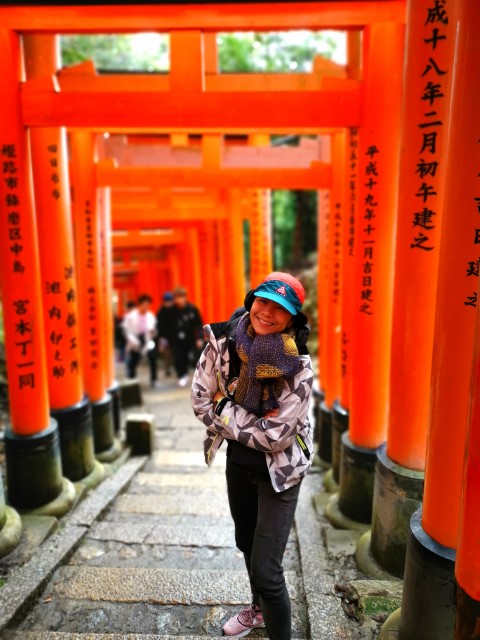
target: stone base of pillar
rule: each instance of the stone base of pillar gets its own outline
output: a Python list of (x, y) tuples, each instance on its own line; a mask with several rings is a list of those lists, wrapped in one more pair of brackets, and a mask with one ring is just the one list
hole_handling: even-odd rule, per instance
[(143, 402), (139, 379), (129, 379), (121, 381), (119, 392), (120, 393), (121, 407), (125, 409), (133, 407), (143, 406)]
[(342, 447), (342, 436), (344, 432), (348, 431), (349, 419), (349, 412), (337, 401), (335, 401), (333, 406), (332, 415), (332, 459), (333, 479), (338, 485), (340, 482), (341, 453)]
[(120, 433), (121, 425), (121, 414), (120, 410), (121, 406), (120, 387), (119, 382), (115, 380), (110, 388), (106, 389), (112, 398), (112, 406), (113, 414), (114, 432), (117, 437)]
[(96, 455), (97, 460), (102, 463), (110, 463), (118, 459), (121, 454), (123, 450), (123, 446), (121, 442), (115, 437), (112, 444), (108, 449), (104, 450)]
[[(410, 523), (410, 531), (407, 547), (403, 595), (400, 622), (397, 636), (382, 636), (383, 640), (397, 637), (401, 640), (431, 640), (452, 640), (454, 632), (455, 612), (455, 581), (454, 574), (455, 550), (445, 547), (434, 540), (421, 527), (421, 508), (413, 514)], [(385, 625), (390, 624), (388, 618)]]
[(114, 443), (113, 403), (110, 394), (106, 393), (104, 397), (97, 401), (91, 403), (93, 426), (93, 431), (94, 449), (96, 457), (98, 458), (98, 454), (110, 449)]
[(376, 580), (387, 580), (398, 581), (401, 579), (385, 570), (385, 568), (380, 565), (372, 554), (371, 541), (372, 531), (368, 530), (362, 535), (357, 544), (355, 555), (356, 566), (364, 574)]
[(95, 460), (93, 438), (93, 427), (91, 406), (88, 398), (84, 397), (80, 402), (62, 410), (52, 410), (51, 415), (58, 423), (63, 474), (67, 478), (74, 482), (78, 481), (92, 473)]
[(325, 397), (323, 391), (314, 386), (312, 392), (313, 403), (312, 404), (312, 409), (314, 425), (314, 443), (318, 444), (319, 435), (320, 429), (320, 405), (324, 398)]
[(339, 494), (337, 493), (331, 496), (325, 508), (325, 516), (334, 527), (338, 529), (345, 529), (359, 531), (363, 533), (369, 530), (371, 525), (359, 522), (349, 518), (339, 509)]
[(338, 493), (339, 489), (339, 486), (335, 480), (333, 474), (333, 470), (331, 467), (326, 473), (323, 480), (323, 487), (327, 493)]
[[(382, 445), (378, 450), (375, 477), (371, 542), (371, 553), (377, 564), (387, 572), (399, 578), (404, 576), (406, 550), (411, 517), (415, 511), (421, 507), (423, 496), (424, 473), (403, 467), (397, 464), (388, 457), (386, 451), (386, 445)], [(366, 569), (370, 566), (368, 562), (363, 566), (357, 565), (365, 574), (371, 575)], [(359, 553), (360, 563), (363, 553)], [(368, 555), (363, 554), (363, 558), (367, 559)]]
[(478, 633), (478, 625), (480, 618), (480, 602), (474, 599), (470, 596), (457, 583), (456, 603), (455, 638), (474, 638)]
[(357, 446), (353, 444), (349, 438), (349, 432), (345, 432), (342, 436), (342, 445), (340, 479), (340, 487), (338, 505), (341, 511), (347, 518), (365, 524), (371, 525), (375, 467), (378, 448), (372, 449)]
[(154, 437), (155, 433), (154, 418), (152, 414), (144, 413), (140, 414), (132, 414), (128, 415), (126, 423), (126, 445), (131, 447), (131, 451), (132, 455), (150, 455), (154, 449)]
[(401, 616), (401, 608), (398, 608), (389, 616), (383, 625), (377, 640), (398, 640), (399, 636), (399, 631)]
[(12, 551), (19, 544), (21, 537), (23, 528), (21, 519), (18, 513), (13, 509), (5, 505), (3, 486), (0, 475), (0, 558), (4, 557)]
[(330, 468), (332, 460), (332, 412), (328, 407), (325, 402), (322, 401), (320, 405), (320, 414), (318, 440), (318, 455), (323, 463), (322, 466)]
[(63, 478), (62, 485), (62, 489), (59, 495), (53, 500), (46, 504), (34, 509), (19, 509), (20, 513), (24, 514), (40, 516), (52, 516), (57, 518), (61, 517), (70, 511), (77, 501), (77, 493), (74, 484), (66, 478)]
[(94, 463), (93, 468), (90, 474), (84, 477), (75, 484), (88, 489), (92, 489), (96, 487), (102, 481), (106, 474), (105, 469), (102, 463), (98, 460), (94, 458)]
[(7, 478), (7, 493), (10, 505), (20, 511), (29, 512), (38, 508), (43, 508), (53, 503), (57, 511), (57, 499), (63, 502), (64, 514), (72, 507), (75, 501), (75, 490), (73, 484), (62, 476), (62, 470), (58, 426), (56, 421), (52, 418), (47, 428), (36, 434), (29, 436), (22, 436), (14, 433), (8, 428), (4, 435)]

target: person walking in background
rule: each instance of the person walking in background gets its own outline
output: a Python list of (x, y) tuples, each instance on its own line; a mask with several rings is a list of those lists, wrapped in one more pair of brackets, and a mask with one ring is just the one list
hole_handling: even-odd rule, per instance
[(188, 375), (189, 364), (196, 361), (200, 352), (204, 345), (203, 335), (202, 319), (198, 308), (188, 301), (186, 288), (178, 287), (173, 291), (173, 296), (174, 304), (172, 308), (171, 319), (171, 332), (162, 327), (159, 337), (164, 337), (168, 340), (170, 335), (170, 343), (173, 355), (175, 368), (178, 379), (178, 386), (185, 387), (188, 383)]
[(126, 303), (126, 313), (123, 317), (115, 316), (114, 319), (114, 335), (115, 347), (117, 351), (118, 355), (118, 362), (124, 362), (126, 353), (126, 338), (124, 328), (123, 326), (125, 317), (126, 314), (136, 307), (136, 302), (131, 300)]
[(157, 313), (157, 333), (158, 337), (157, 346), (158, 352), (163, 362), (165, 376), (169, 377), (171, 373), (171, 369), (173, 365), (173, 355), (171, 346), (173, 342), (173, 332), (174, 328), (173, 313), (174, 300), (173, 295), (170, 291), (164, 292), (162, 305)]
[(265, 627), (270, 640), (291, 640), (291, 605), (283, 573), (282, 560), (293, 521), (302, 479), (310, 466), (313, 453), (312, 432), (308, 417), (313, 377), (312, 365), (306, 344), (309, 333), (306, 316), (301, 312), (305, 294), (302, 284), (290, 274), (274, 272), (246, 296), (243, 308), (238, 309), (228, 321), (204, 326), (207, 342), (198, 362), (192, 383), (192, 406), (196, 416), (206, 427), (204, 450), (206, 462), (210, 467), (220, 446), (227, 439), (226, 477), (229, 505), (235, 528), (235, 539), (238, 549), (243, 552), (252, 592), (251, 605), (227, 621), (223, 627), (224, 636), (240, 638), (256, 628)]
[(135, 378), (137, 367), (143, 354), (147, 356), (150, 370), (150, 383), (153, 388), (158, 388), (156, 354), (154, 338), (156, 337), (156, 319), (150, 308), (153, 299), (147, 294), (142, 294), (138, 299), (138, 306), (125, 315), (123, 324), (126, 340), (126, 354), (127, 378)]

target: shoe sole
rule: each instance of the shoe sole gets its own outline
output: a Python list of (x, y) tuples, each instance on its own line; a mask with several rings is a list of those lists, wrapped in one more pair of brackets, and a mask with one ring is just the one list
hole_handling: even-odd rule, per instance
[(230, 636), (224, 633), (223, 634), (224, 637), (233, 638), (239, 638), (244, 637), (256, 629), (258, 629), (265, 628), (265, 624), (261, 623), (253, 627), (245, 629), (245, 631), (244, 631), (239, 634), (232, 636)]

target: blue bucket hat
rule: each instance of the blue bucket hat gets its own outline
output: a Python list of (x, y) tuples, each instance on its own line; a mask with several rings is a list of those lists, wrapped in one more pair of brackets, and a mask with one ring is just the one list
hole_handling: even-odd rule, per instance
[(267, 280), (257, 286), (253, 293), (254, 296), (269, 299), (280, 305), (294, 316), (302, 310), (302, 303), (293, 288), (285, 282), (280, 280)]

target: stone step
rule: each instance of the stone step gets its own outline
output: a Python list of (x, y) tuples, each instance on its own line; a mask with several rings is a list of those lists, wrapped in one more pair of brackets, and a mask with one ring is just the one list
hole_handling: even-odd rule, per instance
[(213, 485), (203, 482), (203, 486), (197, 485), (195, 476), (187, 476), (189, 482), (182, 486), (174, 485), (157, 485), (153, 484), (146, 486), (132, 483), (128, 489), (126, 495), (139, 495), (151, 497), (152, 499), (159, 500), (165, 498), (171, 498), (176, 499), (181, 502), (190, 501), (194, 502), (221, 501), (223, 505), (227, 504), (227, 490), (224, 482)]
[(216, 473), (207, 474), (163, 473), (153, 472), (147, 473), (143, 472), (139, 472), (130, 485), (130, 489), (137, 486), (148, 487), (180, 487), (215, 488), (226, 488), (226, 483), (224, 475)]
[(126, 526), (120, 523), (104, 522), (99, 522), (92, 527), (88, 534), (88, 538), (96, 540), (121, 542), (127, 544), (141, 544), (195, 547), (199, 546), (216, 547), (235, 547), (234, 531), (233, 524), (230, 528), (222, 527), (211, 527), (203, 526), (186, 528), (182, 526), (157, 525), (152, 523), (130, 523)]
[(116, 511), (133, 514), (145, 514), (168, 515), (190, 514), (222, 517), (229, 512), (228, 502), (226, 496), (216, 495), (212, 493), (211, 500), (205, 500), (205, 496), (198, 497), (198, 500), (192, 500), (191, 493), (188, 497), (188, 492), (177, 492), (173, 493), (163, 494), (139, 494), (141, 495), (128, 494), (120, 496), (114, 503), (113, 508)]
[(154, 453), (151, 461), (154, 466), (161, 470), (165, 468), (174, 466), (179, 467), (198, 467), (210, 471), (220, 467), (224, 472), (225, 464), (225, 453), (219, 452), (216, 457), (215, 464), (209, 469), (206, 464), (204, 458), (203, 449), (196, 451), (181, 450), (169, 451), (159, 451)]
[[(58, 570), (46, 592), (53, 599), (64, 599), (123, 603), (186, 604), (214, 605), (218, 604), (241, 605), (248, 604), (251, 597), (249, 582), (245, 571), (233, 571), (191, 570), (148, 568), (116, 568), (65, 566)], [(300, 579), (296, 572), (285, 572), (285, 578), (292, 602), (299, 601), (303, 592)]]
[(106, 522), (123, 523), (126, 527), (132, 522), (140, 524), (147, 524), (151, 523), (157, 526), (165, 525), (169, 526), (188, 527), (194, 527), (198, 526), (207, 527), (230, 527), (232, 520), (228, 510), (220, 516), (216, 515), (215, 516), (204, 514), (188, 514), (182, 513), (170, 514), (132, 513), (118, 511), (111, 509), (103, 519)]
[(11, 632), (5, 635), (5, 640), (215, 640), (215, 638), (224, 640), (225, 636), (220, 635), (216, 636), (194, 635), (181, 635), (133, 634), (122, 634), (112, 633), (102, 634), (90, 633), (86, 634), (78, 633), (41, 631), (39, 632), (33, 631), (23, 631), (19, 632)]

